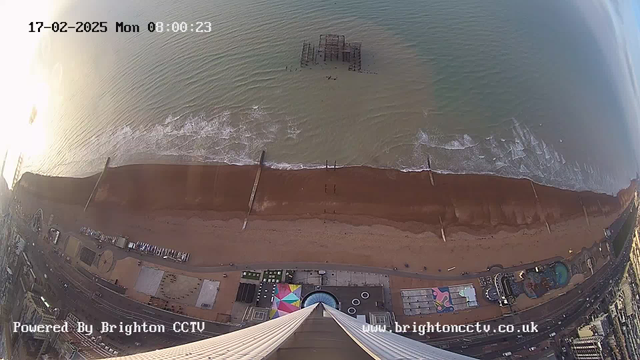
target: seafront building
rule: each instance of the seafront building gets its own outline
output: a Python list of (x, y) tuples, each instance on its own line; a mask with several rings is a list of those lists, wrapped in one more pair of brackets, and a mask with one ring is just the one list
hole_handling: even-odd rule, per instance
[(571, 340), (571, 349), (573, 356), (577, 359), (612, 359), (635, 360), (640, 359), (640, 320), (638, 316), (640, 309), (638, 304), (640, 297), (640, 279), (637, 272), (640, 268), (640, 240), (636, 229), (632, 234), (630, 250), (627, 254), (623, 251), (622, 255), (629, 257), (624, 259), (626, 265), (621, 275), (605, 295), (600, 312), (596, 314), (591, 322), (577, 329), (578, 337)]
[[(634, 269), (639, 259), (632, 254), (630, 263), (625, 270), (624, 274), (620, 282), (615, 288), (609, 307), (609, 314), (612, 320), (617, 347), (624, 359), (631, 359), (636, 360), (640, 359), (640, 318), (639, 320), (640, 309), (638, 305), (638, 299), (640, 295), (638, 284), (638, 277)], [(634, 243), (638, 243), (638, 237), (634, 235)]]
[(595, 319), (589, 324), (582, 327), (578, 329), (578, 336), (581, 338), (585, 338), (593, 336), (606, 336), (610, 331), (610, 327), (607, 318), (606, 314), (602, 314)]
[[(34, 357), (36, 358), (40, 355), (45, 353), (51, 344), (57, 337), (57, 333), (27, 332), (21, 332), (17, 333), (13, 333), (14, 340), (13, 342), (11, 358), (14, 359)], [(21, 305), (20, 316), (11, 320), (27, 325), (53, 325), (55, 322), (55, 318), (48, 306), (40, 295), (29, 291), (25, 295)]]
[(588, 337), (575, 339), (572, 341), (571, 348), (574, 358), (578, 360), (603, 360), (606, 358), (604, 356), (602, 342), (603, 344), (603, 337), (597, 335)]
[(610, 297), (608, 309), (608, 313), (611, 323), (611, 332), (608, 337), (608, 343), (613, 353), (617, 354), (616, 358), (638, 360), (640, 357), (639, 348), (640, 350), (640, 322), (637, 315), (638, 311), (637, 298), (638, 294), (637, 289), (631, 289), (629, 282), (629, 271), (627, 271), (620, 284), (615, 289)]
[(571, 340), (571, 351), (575, 359), (593, 360), (610, 359), (610, 355), (616, 352), (610, 351), (614, 348), (607, 344), (607, 336), (611, 334), (610, 328), (608, 320), (608, 315), (603, 313), (587, 324), (577, 329), (578, 337)]
[[(51, 325), (54, 323), (55, 319), (48, 306), (45, 302), (42, 297), (32, 292), (27, 292), (23, 304), (23, 310), (19, 322), (26, 325)], [(37, 339), (44, 339), (47, 337), (44, 333), (34, 332), (30, 334)]]

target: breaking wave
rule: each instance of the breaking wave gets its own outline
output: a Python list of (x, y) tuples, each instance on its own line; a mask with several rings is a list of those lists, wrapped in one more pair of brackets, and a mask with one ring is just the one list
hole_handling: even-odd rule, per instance
[(613, 194), (629, 184), (619, 180), (627, 175), (608, 173), (588, 164), (575, 162), (569, 163), (563, 155), (543, 140), (538, 139), (529, 128), (512, 118), (506, 133), (496, 134), (476, 140), (468, 135), (447, 135), (429, 134), (422, 129), (417, 133), (413, 152), (413, 161), (422, 165), (401, 167), (405, 171), (421, 171), (426, 169), (426, 159), (430, 156), (435, 171), (443, 173), (459, 173), (490, 174), (518, 178), (528, 178), (543, 184), (573, 190), (589, 190)]
[[(66, 159), (74, 160), (41, 163), (38, 169), (31, 166), (25, 170), (61, 176), (85, 176), (100, 171), (106, 157), (111, 156), (113, 166), (140, 163), (223, 163), (235, 165), (248, 165), (255, 164), (260, 152), (283, 142), (290, 141), (294, 154), (293, 158), (313, 158), (314, 153), (302, 155), (297, 137), (302, 134), (304, 138), (308, 137), (301, 124), (292, 119), (277, 122), (261, 106), (255, 106), (243, 112), (233, 113), (224, 110), (211, 116), (186, 114), (168, 117), (162, 123), (135, 128), (124, 126), (96, 135), (81, 145), (67, 149)], [(614, 174), (603, 171), (589, 164), (567, 161), (563, 155), (543, 140), (537, 138), (530, 129), (513, 118), (499, 132), (487, 137), (459, 134), (445, 135), (432, 131), (418, 130), (414, 143), (407, 145), (408, 156), (398, 156), (398, 161), (377, 162), (375, 167), (397, 169), (403, 171), (420, 171), (428, 169), (427, 158), (431, 157), (432, 170), (442, 173), (475, 174), (489, 174), (517, 178), (528, 178), (539, 183), (572, 190), (588, 190), (614, 194), (619, 190), (628, 186), (628, 174)], [(324, 163), (297, 163), (279, 162), (274, 160), (265, 164), (272, 168), (297, 170), (325, 167)], [(366, 159), (367, 154), (358, 154), (357, 160), (347, 161), (347, 166), (373, 166)], [(362, 158), (361, 163), (354, 163)]]
[(114, 164), (119, 165), (130, 162), (128, 158), (140, 155), (174, 156), (188, 158), (192, 161), (216, 162), (240, 165), (255, 164), (255, 153), (265, 148), (268, 143), (275, 141), (278, 137), (279, 125), (270, 119), (269, 115), (258, 106), (254, 106), (250, 111), (233, 116), (228, 110), (211, 116), (185, 114), (177, 116), (170, 116), (162, 123), (136, 129), (126, 126), (94, 136), (91, 140), (88, 148), (75, 149), (79, 153), (88, 154), (102, 158), (116, 154)]

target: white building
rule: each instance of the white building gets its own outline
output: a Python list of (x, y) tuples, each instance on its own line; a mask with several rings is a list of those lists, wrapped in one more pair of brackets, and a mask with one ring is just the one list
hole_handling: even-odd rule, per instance
[(603, 360), (604, 358), (602, 347), (603, 337), (599, 336), (590, 336), (592, 337), (579, 338), (573, 340), (571, 345), (572, 353), (577, 360)]

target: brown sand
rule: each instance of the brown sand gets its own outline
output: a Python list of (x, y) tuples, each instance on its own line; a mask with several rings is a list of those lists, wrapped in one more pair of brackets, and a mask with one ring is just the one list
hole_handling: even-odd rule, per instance
[[(544, 218), (551, 224), (565, 219), (583, 215), (582, 203), (590, 215), (606, 215), (617, 211), (629, 201), (632, 191), (628, 188), (616, 197), (588, 192), (576, 192), (539, 185), (534, 185), (543, 211), (539, 212), (531, 181), (523, 179), (514, 179), (483, 175), (464, 175), (434, 174), (436, 186), (431, 186), (427, 172), (404, 172), (363, 167), (353, 167), (334, 170), (305, 170), (293, 171), (266, 169), (262, 173), (253, 213), (264, 217), (285, 216), (294, 218), (322, 216), (326, 214), (366, 216), (398, 222), (415, 222), (427, 224), (439, 224), (439, 217), (447, 225), (461, 225), (481, 228), (501, 226), (515, 226), (535, 224)], [(228, 212), (246, 212), (257, 166), (228, 166), (133, 165), (109, 169), (105, 175), (92, 206), (100, 208), (116, 207), (139, 211), (170, 210), (186, 210)], [(83, 179), (42, 177), (27, 173), (22, 178), (21, 187), (46, 198), (70, 204), (85, 204), (98, 175)]]
[[(109, 169), (87, 214), (81, 211), (98, 176), (82, 179), (54, 178), (25, 174), (16, 191), (26, 211), (45, 210), (45, 219), (53, 212), (56, 222), (75, 232), (81, 226), (91, 226), (109, 233), (122, 233), (133, 239), (192, 253), (190, 265), (209, 266), (232, 262), (239, 264), (262, 262), (309, 261), (403, 268), (406, 262), (412, 271), (435, 273), (455, 265), (457, 271), (480, 271), (493, 264), (509, 266), (560, 256), (567, 257), (603, 238), (602, 229), (610, 225), (632, 198), (636, 183), (616, 196), (586, 192), (574, 192), (535, 184), (538, 204), (530, 181), (479, 175), (434, 175), (436, 186), (431, 186), (427, 172), (408, 173), (370, 168), (351, 168), (290, 171), (267, 169), (263, 172), (247, 230), (241, 231), (257, 166), (211, 166), (137, 165)], [(445, 226), (447, 242), (443, 242), (440, 233), (440, 218)], [(585, 208), (590, 221), (588, 227), (581, 203)], [(552, 233), (548, 233), (544, 219), (549, 223)]]

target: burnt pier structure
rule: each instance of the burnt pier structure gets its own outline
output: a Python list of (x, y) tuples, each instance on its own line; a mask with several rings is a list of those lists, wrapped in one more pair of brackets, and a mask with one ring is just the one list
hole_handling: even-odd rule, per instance
[(307, 41), (303, 42), (301, 57), (300, 62), (301, 67), (305, 67), (311, 64), (318, 64), (319, 62), (336, 61), (349, 62), (349, 71), (354, 71), (361, 72), (362, 67), (361, 54), (361, 42), (346, 42), (345, 35), (327, 34), (320, 35), (317, 48), (311, 42)]

